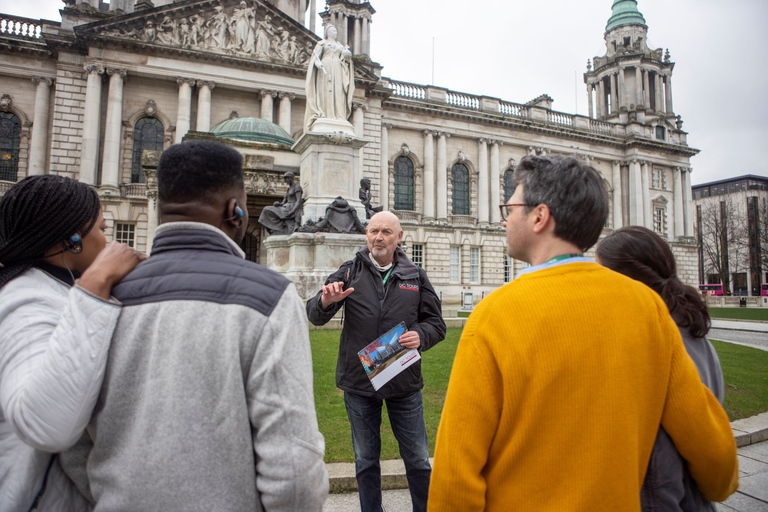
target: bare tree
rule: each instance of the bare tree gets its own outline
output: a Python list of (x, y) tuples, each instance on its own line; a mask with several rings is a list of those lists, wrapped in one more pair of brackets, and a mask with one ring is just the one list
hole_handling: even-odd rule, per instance
[(717, 273), (724, 288), (724, 292), (730, 290), (731, 275), (737, 273), (748, 271), (748, 233), (745, 215), (743, 209), (737, 208), (732, 199), (727, 199), (717, 202), (713, 201), (701, 206), (701, 225), (696, 228), (701, 230), (701, 235), (705, 273)]

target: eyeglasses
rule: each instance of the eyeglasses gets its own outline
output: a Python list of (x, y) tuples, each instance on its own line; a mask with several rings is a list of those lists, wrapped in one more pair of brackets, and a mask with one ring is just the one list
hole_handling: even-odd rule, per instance
[(533, 207), (537, 205), (531, 205), (523, 203), (517, 203), (513, 204), (503, 204), (499, 205), (502, 222), (506, 220), (509, 214), (512, 207), (519, 206)]

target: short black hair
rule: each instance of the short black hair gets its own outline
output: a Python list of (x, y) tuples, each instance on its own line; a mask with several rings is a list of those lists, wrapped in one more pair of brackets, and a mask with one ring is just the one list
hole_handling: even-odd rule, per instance
[(159, 160), (157, 174), (159, 200), (165, 202), (176, 202), (180, 203), (209, 198), (223, 191), (230, 190), (242, 190), (244, 186), (242, 167), (242, 157), (239, 152), (219, 142), (204, 140), (195, 140), (173, 145), (163, 152)]
[(561, 239), (577, 245), (582, 251), (586, 251), (597, 242), (606, 222), (609, 211), (609, 200), (607, 190), (599, 173), (584, 161), (573, 157), (559, 156), (546, 157), (528, 156), (521, 160), (514, 173), (514, 186), (523, 185), (523, 200), (529, 213), (536, 205), (545, 203), (555, 221), (554, 235)]

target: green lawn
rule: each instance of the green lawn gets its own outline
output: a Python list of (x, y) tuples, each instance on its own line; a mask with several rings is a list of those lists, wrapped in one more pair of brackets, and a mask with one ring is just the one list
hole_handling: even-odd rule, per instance
[[(313, 358), (315, 400), (320, 431), (324, 434), (326, 445), (326, 462), (353, 461), (354, 457), (349, 426), (344, 405), (342, 392), (335, 387), (335, 370), (340, 330), (312, 330), (310, 334)], [(747, 417), (768, 410), (768, 352), (742, 346), (716, 341), (712, 341), (719, 356), (725, 379), (725, 408), (731, 420)], [(453, 359), (461, 333), (460, 328), (450, 328), (445, 340), (423, 355), (422, 368), (425, 384), (423, 392), (425, 419), (429, 441), (430, 454), (434, 454), (434, 444)], [(383, 460), (399, 458), (396, 442), (384, 410), (382, 417), (382, 456)]]
[(710, 307), (709, 312), (712, 318), (728, 319), (759, 320), (768, 321), (768, 308), (732, 308)]

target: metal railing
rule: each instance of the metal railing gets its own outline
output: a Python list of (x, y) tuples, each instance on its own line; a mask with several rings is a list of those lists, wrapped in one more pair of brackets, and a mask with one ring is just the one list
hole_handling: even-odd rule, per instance
[(6, 14), (0, 14), (0, 36), (10, 36), (19, 37), (27, 39), (39, 39), (42, 35), (42, 25), (39, 20), (32, 19), (14, 16)]

